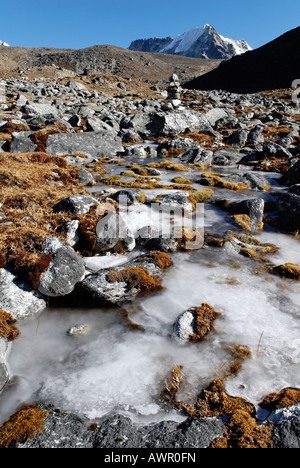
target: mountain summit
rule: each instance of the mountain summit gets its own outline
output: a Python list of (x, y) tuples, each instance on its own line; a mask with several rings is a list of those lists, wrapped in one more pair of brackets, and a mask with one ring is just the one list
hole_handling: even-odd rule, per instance
[(0, 40), (0, 47), (10, 47), (9, 44), (6, 43)]
[(229, 59), (236, 55), (240, 55), (252, 49), (245, 40), (235, 40), (224, 37), (217, 33), (215, 29), (210, 25), (207, 24), (201, 27), (196, 27), (188, 31), (173, 38), (169, 37), (160, 39), (159, 38), (143, 39), (136, 40), (131, 43), (129, 47), (130, 50), (180, 55), (191, 57), (211, 59)]

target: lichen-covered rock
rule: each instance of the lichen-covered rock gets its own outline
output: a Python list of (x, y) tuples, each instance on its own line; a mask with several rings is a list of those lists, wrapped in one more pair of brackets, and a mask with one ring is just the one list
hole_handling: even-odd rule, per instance
[(52, 259), (47, 270), (41, 275), (38, 290), (42, 295), (53, 297), (65, 296), (72, 292), (76, 284), (84, 278), (85, 272), (85, 264), (83, 258), (76, 254), (72, 247), (69, 246), (66, 242), (56, 238), (47, 238), (44, 246), (43, 253), (52, 255)]
[(162, 289), (160, 279), (164, 270), (172, 265), (172, 260), (167, 254), (160, 252), (151, 252), (112, 269), (104, 269), (89, 275), (79, 284), (79, 290), (85, 297), (93, 302), (101, 302), (122, 303), (128, 301), (132, 301), (137, 297), (151, 293)]

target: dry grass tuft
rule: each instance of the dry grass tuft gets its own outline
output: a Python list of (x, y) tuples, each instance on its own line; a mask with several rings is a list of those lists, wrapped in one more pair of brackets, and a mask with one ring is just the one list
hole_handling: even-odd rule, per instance
[[(69, 215), (65, 213), (54, 213), (52, 207), (62, 199), (74, 194), (84, 194), (89, 195), (83, 187), (78, 185), (78, 169), (68, 165), (64, 158), (57, 156), (50, 156), (42, 152), (20, 154), (0, 153), (0, 189), (2, 206), (1, 211), (6, 215), (0, 224), (0, 264), (2, 268), (10, 266), (15, 271), (29, 279), (33, 285), (37, 284), (40, 275), (45, 269), (51, 259), (42, 255), (43, 244), (46, 238), (50, 236), (64, 238), (62, 234), (58, 234), (56, 230), (58, 226), (74, 218), (74, 215)], [(85, 219), (86, 215), (79, 215), (77, 219)]]

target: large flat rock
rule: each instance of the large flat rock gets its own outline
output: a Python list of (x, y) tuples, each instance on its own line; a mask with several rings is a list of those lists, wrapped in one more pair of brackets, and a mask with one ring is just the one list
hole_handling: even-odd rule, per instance
[(124, 151), (121, 140), (114, 131), (92, 131), (90, 132), (63, 134), (58, 134), (50, 135), (47, 141), (46, 148), (46, 153), (54, 155), (81, 154), (97, 158), (113, 156), (117, 153)]

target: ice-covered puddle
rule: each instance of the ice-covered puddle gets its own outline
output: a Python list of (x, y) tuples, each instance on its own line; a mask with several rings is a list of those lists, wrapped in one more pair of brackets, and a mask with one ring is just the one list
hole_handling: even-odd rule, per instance
[[(185, 384), (179, 396), (182, 400), (193, 402), (200, 391), (212, 378), (221, 376), (226, 362), (232, 358), (226, 350), (227, 344), (236, 343), (246, 345), (252, 350), (252, 358), (245, 361), (238, 375), (226, 380), (225, 387), (229, 394), (241, 396), (256, 404), (267, 394), (289, 386), (299, 387), (300, 364), (299, 339), (300, 305), (299, 284), (257, 272), (255, 260), (232, 256), (220, 249), (205, 247), (201, 251), (189, 253), (177, 253), (173, 255), (174, 266), (165, 273), (162, 291), (139, 301), (131, 309), (131, 320), (143, 326), (144, 332), (125, 327), (118, 308), (90, 310), (47, 310), (39, 318), (19, 324), (21, 335), (13, 344), (9, 358), (10, 370), (15, 382), (1, 397), (1, 420), (5, 419), (21, 403), (42, 400), (50, 401), (57, 407), (82, 414), (94, 419), (111, 412), (121, 411), (129, 413), (138, 421), (155, 421), (165, 419), (181, 419), (179, 414), (165, 407), (160, 397), (165, 378), (169, 378), (171, 370), (178, 365), (182, 365), (185, 378)], [(205, 301), (222, 314), (214, 323), (215, 333), (211, 333), (204, 342), (180, 345), (172, 337), (173, 325), (179, 314), (191, 307), (201, 305)], [(288, 236), (279, 234), (263, 233), (261, 238), (276, 243), (280, 248), (277, 261), (297, 261), (299, 256), (299, 241)], [(87, 323), (91, 329), (90, 335), (68, 337), (67, 329), (78, 323)]]

